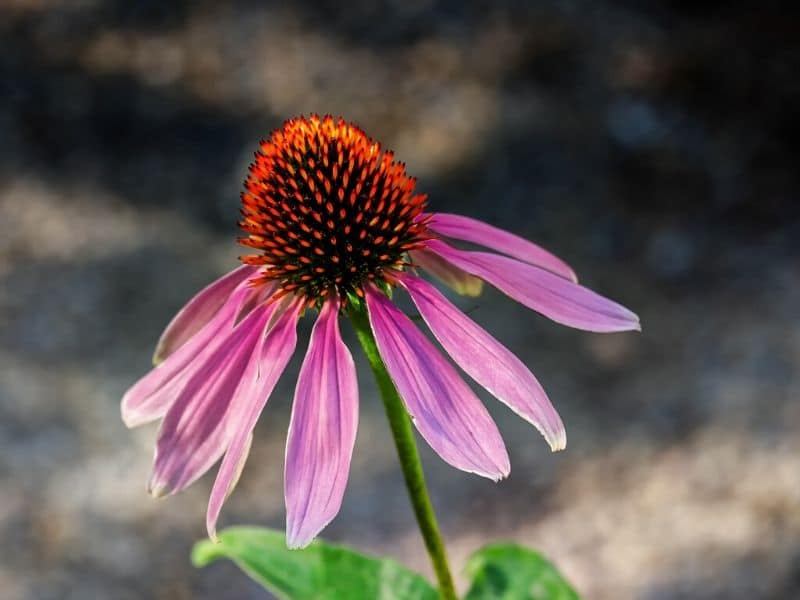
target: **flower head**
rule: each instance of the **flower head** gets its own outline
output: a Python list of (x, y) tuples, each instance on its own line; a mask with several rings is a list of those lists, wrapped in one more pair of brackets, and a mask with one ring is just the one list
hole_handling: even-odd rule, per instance
[(306, 299), (309, 305), (318, 304), (330, 294), (346, 297), (350, 292), (362, 296), (365, 283), (391, 280), (392, 271), (409, 266), (406, 256), (409, 251), (420, 248), (430, 236), (423, 213), (427, 196), (413, 193), (417, 181), (406, 174), (405, 165), (394, 160), (393, 152), (383, 152), (379, 143), (370, 139), (355, 125), (329, 117), (293, 118), (262, 145), (251, 168), (242, 197), (242, 219), (239, 225), (247, 235), (239, 242), (261, 252), (241, 258), (247, 264), (267, 267), (258, 279), (277, 282), (279, 296), (290, 293)]
[[(161, 418), (150, 490), (157, 496), (177, 492), (189, 485), (222, 458), (209, 503), (206, 526), (212, 539), (221, 507), (237, 481), (247, 455), (256, 422), (295, 349), (297, 320), (310, 308), (318, 313), (296, 386), (285, 456), (287, 540), (292, 548), (307, 545), (338, 512), (344, 493), (357, 429), (358, 393), (354, 361), (340, 334), (339, 317), (348, 302), (366, 310), (379, 353), (418, 431), (443, 459), (454, 466), (498, 481), (511, 470), (503, 441), (487, 410), (453, 365), (385, 293), (392, 286), (406, 291), (439, 344), (467, 375), (537, 428), (555, 451), (566, 446), (564, 426), (537, 379), (520, 360), (419, 275), (425, 271), (460, 293), (478, 294), (484, 280), (526, 306), (558, 322), (576, 328), (601, 332), (639, 329), (638, 318), (627, 309), (577, 284), (574, 272), (559, 258), (518, 236), (465, 216), (426, 212), (426, 196), (414, 193), (415, 183), (403, 165), (355, 126), (340, 119), (314, 117), (291, 119), (260, 146), (242, 193), (242, 243), (258, 252), (243, 257), (243, 264), (200, 291), (170, 322), (159, 341), (154, 358), (157, 366), (127, 391), (122, 402), (122, 418), (130, 427)], [(490, 252), (459, 249), (446, 240), (464, 241), (490, 248)]]

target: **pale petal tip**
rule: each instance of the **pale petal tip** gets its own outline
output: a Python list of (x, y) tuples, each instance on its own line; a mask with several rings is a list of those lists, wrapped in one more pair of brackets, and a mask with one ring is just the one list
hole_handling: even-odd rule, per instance
[(170, 494), (170, 490), (168, 485), (161, 481), (159, 481), (153, 476), (148, 483), (147, 487), (147, 491), (153, 498), (158, 499), (162, 498)]
[(121, 407), (121, 419), (123, 423), (128, 429), (132, 429), (135, 425), (135, 421), (132, 414), (128, 411), (123, 403)]
[(491, 479), (494, 483), (498, 483), (506, 479), (510, 476), (510, 465), (498, 472), (498, 473), (484, 475)]
[(157, 487), (149, 487), (148, 492), (153, 498), (158, 499), (162, 498), (168, 495), (169, 491), (167, 487), (162, 485)]
[(207, 525), (207, 533), (209, 538), (212, 543), (216, 544), (221, 543), (217, 535), (216, 526), (214, 525)]
[(315, 539), (327, 526), (333, 518), (326, 519), (322, 524), (314, 524), (307, 522), (302, 523), (287, 519), (286, 526), (286, 540), (287, 548), (291, 550), (298, 550), (308, 547)]
[(641, 332), (641, 322), (639, 316), (635, 313), (625, 307), (621, 307), (624, 309), (625, 315), (624, 315), (630, 322), (630, 326), (629, 330)]
[(556, 435), (547, 437), (546, 440), (548, 443), (552, 452), (557, 452), (562, 451), (566, 448), (567, 440), (566, 436), (566, 432), (562, 429)]
[(510, 460), (506, 454), (500, 465), (494, 465), (494, 467), (491, 471), (482, 469), (478, 469), (471, 471), (476, 474), (487, 478), (497, 483), (509, 477), (511, 468), (510, 464)]
[(129, 403), (126, 399), (127, 395), (122, 399), (120, 408), (121, 420), (126, 427), (130, 429), (134, 428), (144, 423), (145, 421), (137, 411), (130, 408)]
[(165, 349), (163, 344), (159, 343), (154, 352), (152, 356), (152, 363), (155, 368), (164, 361), (166, 357)]
[(302, 536), (302, 537), (295, 533), (290, 533), (287, 531), (286, 543), (289, 550), (300, 550), (310, 545), (314, 538), (314, 536)]
[(629, 322), (625, 327), (618, 330), (620, 332), (629, 331), (633, 331), (641, 333), (642, 329), (640, 320), (635, 314), (631, 313), (631, 317), (630, 317)]
[(607, 329), (602, 329), (598, 332), (608, 332), (612, 333), (632, 331), (641, 332), (641, 323), (638, 315), (621, 305), (618, 305), (618, 312), (616, 318), (617, 322), (614, 326)]

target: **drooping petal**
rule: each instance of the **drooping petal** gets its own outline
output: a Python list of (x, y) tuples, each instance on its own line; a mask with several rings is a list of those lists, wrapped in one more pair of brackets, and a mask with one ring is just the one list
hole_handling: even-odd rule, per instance
[(248, 265), (242, 265), (213, 282), (198, 293), (179, 311), (166, 327), (159, 340), (153, 356), (153, 364), (158, 365), (185, 343), (206, 324), (207, 324), (223, 305), (238, 285), (257, 272), (258, 268)]
[(475, 243), (547, 270), (577, 283), (577, 277), (572, 268), (562, 260), (543, 248), (519, 236), (481, 221), (468, 217), (454, 214), (434, 213), (428, 227), (434, 231), (446, 237)]
[(338, 321), (339, 300), (334, 298), (325, 303), (315, 324), (308, 349), (297, 383), (287, 441), (284, 478), (287, 516), (287, 543), (290, 548), (305, 547), (339, 512), (347, 483), (358, 422), (358, 393), (355, 366), (351, 355), (341, 338)]
[[(238, 483), (251, 450), (253, 439), (252, 431), (247, 437), (241, 452), (238, 452), (238, 462), (234, 469), (232, 478), (227, 486), (227, 492), (217, 508), (217, 511), (221, 510), (222, 505), (230, 496)], [(213, 534), (212, 539), (216, 542), (216, 521), (218, 517), (218, 513), (214, 516), (213, 529), (208, 532)], [(207, 520), (207, 528), (209, 524)]]
[(206, 357), (215, 351), (233, 328), (236, 317), (240, 312), (242, 306), (255, 291), (241, 284), (211, 319), (192, 338), (173, 353), (162, 363), (147, 373), (126, 392), (122, 399), (121, 410), (123, 420), (128, 427), (134, 427), (163, 417), (166, 412), (197, 368), (202, 365)]
[(432, 253), (424, 250), (416, 250), (409, 252), (411, 260), (415, 265), (432, 274), (453, 290), (459, 294), (474, 297), (480, 296), (483, 286), (483, 282), (480, 278), (473, 276), (454, 266)]
[(454, 265), (487, 281), (515, 300), (561, 324), (588, 331), (605, 332), (640, 330), (639, 318), (628, 309), (582, 286), (571, 282), (548, 271), (520, 261), (503, 256), (482, 252), (475, 252), (458, 250), (439, 240), (428, 240), (426, 247)]
[(479, 399), (453, 368), (409, 319), (375, 288), (368, 288), (366, 297), (370, 323), (383, 361), (416, 427), (433, 449), (448, 463), (460, 469), (498, 480), (508, 475), (510, 467), (506, 449), (495, 424)]
[(257, 307), (228, 334), (222, 342), (196, 369), (165, 415), (158, 433), (153, 471), (149, 486), (152, 493), (157, 496), (178, 492), (189, 485), (208, 470), (223, 454), (230, 438), (230, 420), (233, 412), (231, 408), (237, 395), (242, 395), (249, 381), (245, 377), (245, 371), (271, 317), (278, 307), (274, 303)]
[(295, 350), (297, 338), (296, 329), (301, 305), (296, 302), (286, 308), (284, 312), (274, 322), (254, 353), (243, 380), (244, 388), (237, 396), (233, 403), (232, 413), (228, 421), (229, 443), (216, 477), (209, 501), (206, 524), (210, 539), (216, 539), (216, 525), (222, 506), (232, 490), (243, 467), (249, 448), (253, 430), (260, 415), (273, 390)]
[(562, 421), (538, 381), (522, 361), (445, 298), (437, 289), (425, 281), (406, 273), (397, 278), (408, 292), (431, 331), (447, 352), (464, 371), (496, 397), (537, 428), (543, 435), (553, 451), (562, 450), (566, 444), (566, 435)]

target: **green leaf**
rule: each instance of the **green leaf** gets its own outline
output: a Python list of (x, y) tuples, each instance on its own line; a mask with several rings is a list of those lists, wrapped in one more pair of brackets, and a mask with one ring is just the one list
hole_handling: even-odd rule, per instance
[(467, 564), (466, 571), (473, 582), (465, 600), (579, 600), (578, 594), (562, 577), (553, 565), (538, 553), (518, 545), (510, 544), (498, 544), (484, 547), (471, 556)]
[(206, 539), (195, 544), (192, 554), (192, 563), (200, 568), (220, 558), (229, 558), (253, 579), (281, 599), (293, 600), (308, 599), (335, 599), (436, 600), (438, 595), (435, 589), (421, 576), (393, 561), (368, 557), (346, 548), (317, 541), (303, 550), (289, 550), (286, 546), (284, 533), (263, 528), (247, 527), (233, 527), (220, 532), (218, 544)]

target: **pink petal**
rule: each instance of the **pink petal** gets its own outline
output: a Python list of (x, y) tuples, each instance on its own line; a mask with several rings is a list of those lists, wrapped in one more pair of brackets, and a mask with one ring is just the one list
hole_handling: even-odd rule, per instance
[(412, 263), (435, 276), (458, 294), (475, 297), (480, 296), (483, 286), (483, 281), (450, 264), (433, 253), (423, 250), (416, 250), (409, 253)]
[(422, 333), (413, 324), (409, 318), (392, 304), (390, 300), (375, 288), (368, 288), (366, 296), (370, 322), (382, 359), (413, 421), (421, 434), (436, 452), (448, 463), (460, 469), (498, 480), (508, 475), (510, 468), (508, 456), (496, 425), (476, 395)]
[(626, 308), (584, 287), (535, 266), (502, 256), (488, 253), (457, 250), (440, 240), (428, 240), (426, 247), (454, 265), (487, 281), (515, 300), (559, 323), (572, 327), (589, 331), (606, 332), (640, 330), (639, 318)]
[(248, 453), (253, 430), (260, 415), (294, 351), (297, 339), (296, 328), (301, 304), (296, 302), (291, 305), (277, 318), (256, 350), (243, 378), (244, 387), (233, 402), (232, 413), (228, 421), (229, 443), (220, 467), (210, 496), (207, 514), (207, 529), (210, 539), (216, 539), (216, 525), (222, 506), (232, 490), (242, 469)]
[(263, 337), (265, 327), (277, 308), (277, 304), (261, 304), (230, 332), (214, 351), (192, 369), (192, 375), (166, 414), (159, 430), (153, 470), (150, 485), (151, 493), (157, 496), (178, 492), (189, 485), (208, 470), (222, 455), (230, 438), (229, 421), (232, 413), (231, 408), (237, 395), (245, 395), (250, 380), (245, 377), (248, 365), (252, 363), (251, 356)]
[(194, 372), (197, 365), (203, 364), (205, 358), (216, 350), (232, 329), (237, 315), (243, 305), (255, 291), (245, 285), (240, 285), (216, 314), (187, 342), (179, 348), (162, 363), (150, 371), (128, 390), (123, 397), (121, 405), (122, 419), (129, 428), (162, 418)]
[(339, 300), (333, 299), (325, 303), (314, 326), (309, 347), (300, 372), (295, 394), (287, 442), (285, 470), (285, 494), (287, 514), (287, 543), (290, 549), (305, 547), (339, 513), (347, 482), (358, 422), (358, 392), (355, 367), (351, 354), (341, 339), (338, 322)]
[(163, 332), (160, 338), (153, 356), (153, 364), (159, 364), (185, 343), (207, 323), (225, 303), (235, 288), (242, 282), (258, 271), (257, 267), (242, 265), (208, 285), (191, 299), (174, 317)]
[(561, 420), (538, 381), (519, 359), (493, 337), (465, 315), (435, 288), (423, 280), (404, 273), (397, 278), (410, 294), (420, 313), (439, 342), (460, 367), (477, 382), (518, 414), (536, 427), (544, 436), (553, 451), (562, 450), (566, 444), (566, 434)]
[(563, 261), (548, 251), (533, 243), (519, 236), (481, 221), (464, 216), (451, 214), (435, 213), (428, 226), (432, 230), (446, 237), (475, 243), (547, 270), (577, 283), (577, 277), (572, 269)]

